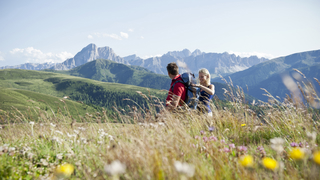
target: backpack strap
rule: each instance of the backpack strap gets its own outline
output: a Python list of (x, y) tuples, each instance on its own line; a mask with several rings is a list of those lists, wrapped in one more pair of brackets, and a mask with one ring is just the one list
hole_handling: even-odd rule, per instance
[(173, 94), (173, 89), (175, 84), (179, 82), (183, 84), (184, 85), (186, 89), (185, 98), (184, 102), (185, 102), (189, 99), (187, 98), (188, 96), (188, 92), (187, 92), (189, 89), (182, 80), (179, 80), (175, 81), (175, 83), (171, 86), (171, 90)]

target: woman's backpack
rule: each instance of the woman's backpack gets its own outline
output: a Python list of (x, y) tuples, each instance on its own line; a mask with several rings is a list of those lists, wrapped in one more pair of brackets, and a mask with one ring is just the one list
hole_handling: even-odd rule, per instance
[(198, 102), (198, 101), (200, 94), (200, 88), (192, 86), (190, 84), (195, 82), (195, 77), (193, 73), (187, 72), (182, 74), (181, 75), (182, 82), (181, 80), (177, 80), (172, 86), (171, 89), (173, 92), (173, 88), (176, 83), (179, 82), (185, 85), (186, 91), (187, 91), (186, 94), (185, 102), (189, 107), (191, 109), (196, 109)]

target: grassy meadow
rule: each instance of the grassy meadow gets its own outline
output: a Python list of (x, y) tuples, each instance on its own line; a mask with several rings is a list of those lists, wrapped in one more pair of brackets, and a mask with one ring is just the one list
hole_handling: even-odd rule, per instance
[[(0, 71), (0, 86), (1, 90), (0, 95), (0, 109), (7, 112), (9, 109), (11, 113), (18, 110), (25, 114), (34, 115), (34, 110), (29, 110), (36, 107), (46, 111), (47, 114), (52, 114), (60, 112), (64, 115), (69, 115), (79, 121), (87, 113), (94, 113), (98, 111), (102, 111), (102, 108), (106, 108), (108, 116), (115, 116), (113, 108), (114, 106), (122, 109), (125, 109), (138, 103), (141, 105), (147, 106), (147, 101), (135, 92), (137, 91), (157, 97), (164, 98), (166, 93), (158, 90), (145, 88), (137, 86), (114, 83), (103, 82), (79, 77), (56, 73), (49, 72), (14, 69), (5, 69)], [(129, 100), (122, 100), (124, 99), (131, 99)]]
[[(84, 116), (85, 122), (76, 122), (69, 116), (44, 116), (36, 122), (28, 117), (23, 118), (17, 114), (15, 123), (2, 124), (0, 131), (0, 176), (4, 179), (167, 179), (319, 179), (320, 175), (319, 120), (319, 111), (315, 108), (319, 102), (319, 97), (306, 87), (300, 87), (304, 92), (306, 102), (303, 103), (289, 97), (282, 102), (270, 95), (270, 102), (253, 102), (250, 106), (244, 103), (243, 92), (239, 91), (233, 95), (231, 91), (226, 90), (226, 94), (229, 98), (228, 106), (213, 102), (212, 107), (214, 116), (210, 117), (190, 110), (178, 110), (172, 113), (165, 112), (161, 114), (157, 114), (158, 103), (153, 103), (160, 100), (151, 95), (139, 92), (138, 95), (146, 99), (149, 103), (149, 108), (134, 106), (123, 109), (115, 109), (122, 123), (112, 123), (112, 118), (106, 116), (106, 110), (93, 114), (89, 113)], [(46, 111), (41, 109), (37, 111), (39, 116)], [(261, 113), (257, 114), (254, 108), (258, 108)], [(4, 113), (3, 118), (7, 118)]]

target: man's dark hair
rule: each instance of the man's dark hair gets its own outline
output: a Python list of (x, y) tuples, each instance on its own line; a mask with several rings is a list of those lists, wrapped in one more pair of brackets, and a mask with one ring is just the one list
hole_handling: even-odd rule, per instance
[(179, 69), (176, 63), (174, 62), (172, 62), (167, 65), (167, 70), (170, 74), (174, 75), (178, 75), (179, 73)]

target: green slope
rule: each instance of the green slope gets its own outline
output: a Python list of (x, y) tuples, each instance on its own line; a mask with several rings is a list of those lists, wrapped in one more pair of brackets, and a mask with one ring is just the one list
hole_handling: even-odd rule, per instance
[[(288, 71), (292, 70), (294, 68), (298, 69), (307, 67), (315, 65), (320, 63), (320, 49), (315, 51), (311, 51), (298, 53), (283, 57), (276, 58), (253, 66), (245, 70), (229, 75), (232, 79), (233, 83), (242, 87), (253, 86), (257, 85), (263, 81), (276, 74), (279, 74)], [(214, 81), (221, 82), (220, 78), (215, 78)], [(224, 77), (227, 79), (229, 78)]]
[[(0, 87), (5, 88), (13, 88), (27, 90), (61, 98), (65, 96), (69, 96), (71, 100), (77, 101), (81, 101), (87, 104), (91, 104), (96, 107), (97, 106), (104, 107), (111, 111), (113, 106), (117, 106), (120, 108), (126, 109), (128, 105), (131, 106), (135, 105), (132, 100), (142, 106), (147, 106), (147, 101), (135, 91), (140, 91), (145, 94), (149, 95), (149, 94), (160, 98), (161, 100), (165, 100), (166, 93), (158, 90), (145, 88), (137, 86), (114, 83), (103, 82), (94, 80), (61, 74), (49, 72), (12, 69), (6, 69), (4, 70), (0, 70)], [(130, 99), (131, 101), (125, 101), (122, 99)]]
[[(20, 117), (21, 117), (20, 111), (26, 118), (34, 120), (32, 121), (37, 121), (39, 116), (39, 109), (46, 111), (46, 114), (50, 116), (54, 114), (56, 116), (62, 115), (71, 117), (78, 120), (80, 119), (79, 115), (83, 117), (86, 113), (93, 114), (98, 110), (94, 108), (85, 104), (84, 104), (66, 99), (60, 98), (31, 91), (25, 90), (16, 89), (0, 88), (0, 116), (8, 113), (11, 118), (15, 114)], [(4, 119), (0, 118), (0, 123), (5, 123)]]
[[(268, 98), (261, 94), (265, 94), (265, 92), (259, 88), (265, 88), (269, 93), (275, 97), (277, 96), (283, 98), (288, 94), (290, 96), (290, 92), (288, 88), (284, 85), (282, 77), (283, 75), (287, 75), (292, 78), (295, 82), (297, 82), (301, 85), (302, 85), (307, 82), (312, 82), (313, 86), (318, 94), (320, 91), (320, 86), (316, 80), (313, 78), (317, 78), (319, 81), (320, 79), (320, 64), (315, 65), (301, 68), (297, 69), (304, 74), (306, 78), (304, 78), (295, 71), (293, 70), (289, 70), (284, 72), (280, 74), (276, 74), (261, 82), (254, 86), (250, 86), (249, 89), (249, 94), (250, 94), (255, 97), (264, 101), (268, 101)], [(292, 75), (297, 73), (299, 77), (300, 75), (300, 79), (295, 79)]]
[[(316, 50), (312, 51), (298, 53), (283, 57), (276, 58), (256, 65), (249, 68), (243, 71), (239, 72), (229, 75), (232, 80), (234, 85), (237, 85), (245, 89), (247, 85), (249, 87), (249, 91), (245, 91), (246, 93), (255, 97), (256, 98), (266, 101), (268, 98), (264, 94), (266, 93), (259, 88), (264, 88), (268, 90), (273, 96), (278, 96), (283, 99), (289, 92), (282, 82), (281, 76), (284, 74), (291, 74), (294, 68), (299, 70), (305, 74), (308, 79), (319, 78), (318, 69), (318, 65), (320, 65), (320, 50)], [(221, 80), (215, 77), (214, 81), (221, 82)]]

